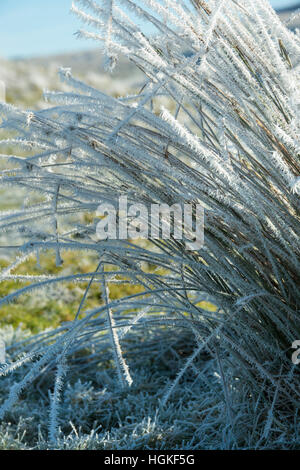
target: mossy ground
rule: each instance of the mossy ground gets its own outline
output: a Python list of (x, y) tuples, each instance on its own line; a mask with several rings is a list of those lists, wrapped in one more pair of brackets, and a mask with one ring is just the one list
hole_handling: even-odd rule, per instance
[[(29, 329), (33, 334), (50, 327), (55, 328), (64, 322), (73, 320), (88, 283), (76, 283), (66, 282), (54, 286), (49, 290), (37, 290), (32, 293), (23, 295), (12, 303), (0, 307), (0, 328), (10, 324), (15, 328), (20, 326), (25, 329)], [(71, 273), (85, 274), (91, 273), (96, 269), (97, 261), (88, 255), (84, 257), (80, 256), (74, 252), (67, 252), (63, 254), (64, 264), (60, 267), (56, 267), (54, 254), (50, 252), (40, 256), (40, 268), (37, 264), (36, 258), (32, 257), (17, 268), (12, 274), (27, 275), (67, 275)], [(142, 286), (132, 284), (123, 279), (123, 283), (117, 284), (109, 283), (110, 299), (114, 300), (144, 291)], [(102, 304), (101, 289), (99, 285), (93, 284), (89, 290), (89, 294), (85, 303), (85, 309), (90, 310)], [(9, 280), (0, 283), (0, 299), (20, 288), (31, 283)], [(198, 306), (213, 312), (216, 308), (208, 302), (201, 302)], [(0, 260), (0, 269), (7, 267), (9, 261)], [(146, 266), (148, 270), (154, 269), (154, 266)]]
[[(35, 333), (49, 327), (56, 328), (63, 322), (73, 320), (75, 316), (82, 297), (88, 284), (87, 282), (77, 284), (65, 282), (56, 286), (52, 289), (48, 290), (38, 290), (31, 294), (25, 294), (12, 303), (4, 306), (0, 308), (0, 327), (7, 325), (11, 325), (15, 327), (21, 326), (23, 328)], [(41, 255), (40, 260), (41, 269), (37, 266), (36, 261), (33, 257), (21, 265), (13, 274), (26, 275), (67, 275), (72, 272), (82, 274), (93, 272), (96, 268), (97, 264), (94, 260), (87, 256), (83, 258), (73, 253), (64, 253), (64, 262), (62, 267), (56, 267), (53, 253)], [(110, 298), (113, 300), (121, 298), (125, 296), (140, 292), (143, 289), (139, 286), (130, 284), (125, 282), (121, 284), (109, 284)], [(89, 290), (89, 294), (85, 304), (85, 309), (91, 309), (101, 305), (102, 301), (101, 296), (101, 290), (99, 285), (92, 285)], [(17, 289), (30, 284), (31, 283), (9, 280), (0, 283), (0, 299)], [(0, 267), (1, 269), (7, 266), (8, 262), (0, 259)]]

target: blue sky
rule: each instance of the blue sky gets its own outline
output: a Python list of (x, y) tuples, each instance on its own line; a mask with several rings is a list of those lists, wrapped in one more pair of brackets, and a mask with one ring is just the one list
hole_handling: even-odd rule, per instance
[(289, 7), (291, 5), (299, 3), (299, 1), (297, 0), (271, 0), (271, 2), (270, 2), (273, 6), (275, 8), (282, 8)]
[[(7, 57), (27, 57), (82, 50), (96, 47), (96, 43), (78, 40), (74, 37), (74, 33), (81, 25), (80, 21), (75, 17), (69, 13), (71, 0), (0, 0), (0, 56)], [(282, 8), (299, 2), (296, 0), (272, 0), (271, 2), (275, 8)]]

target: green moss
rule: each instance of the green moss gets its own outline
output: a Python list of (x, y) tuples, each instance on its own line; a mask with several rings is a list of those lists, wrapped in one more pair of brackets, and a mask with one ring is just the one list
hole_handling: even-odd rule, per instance
[[(63, 289), (63, 294), (67, 294), (67, 299), (62, 295), (61, 299), (57, 291), (52, 299), (48, 297), (47, 290), (35, 290), (29, 294), (25, 294), (18, 298), (12, 303), (0, 307), (0, 328), (8, 324), (12, 325), (16, 327), (20, 326), (25, 329), (29, 329), (34, 333), (50, 327), (57, 327), (63, 322), (73, 320), (77, 312), (81, 300), (87, 286), (88, 282), (78, 284), (67, 282), (58, 284), (56, 289)], [(37, 266), (36, 259), (32, 257), (21, 265), (14, 272), (14, 274), (25, 275), (43, 275), (47, 274), (56, 275), (67, 275), (72, 272), (83, 274), (95, 271), (97, 263), (94, 259), (88, 256), (84, 258), (79, 258), (76, 253), (63, 253), (64, 264), (60, 267), (57, 267), (52, 252), (41, 254), (40, 260), (41, 268)], [(124, 283), (118, 284), (109, 283), (110, 295), (111, 299), (114, 300), (143, 291), (141, 286), (133, 285), (124, 280)], [(97, 307), (102, 304), (100, 285), (94, 284), (90, 287), (88, 296), (83, 310), (89, 310)], [(1, 298), (31, 283), (25, 282), (9, 280), (0, 282), (0, 298)], [(0, 259), (0, 269), (6, 268), (8, 262)]]

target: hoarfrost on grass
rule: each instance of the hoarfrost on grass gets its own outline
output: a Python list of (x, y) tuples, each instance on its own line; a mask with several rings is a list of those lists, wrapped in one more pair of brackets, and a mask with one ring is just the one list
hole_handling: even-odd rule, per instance
[[(0, 103), (3, 130), (14, 133), (10, 145), (30, 149), (30, 155), (22, 153), (9, 156), (1, 175), (2, 186), (21, 188), (40, 196), (37, 200), (30, 196), (22, 209), (1, 213), (0, 232), (17, 246), (19, 261), (3, 270), (1, 280), (11, 279), (15, 268), (25, 259), (44, 251), (55, 253), (58, 267), (68, 252), (92, 253), (99, 267), (85, 278), (88, 283), (73, 322), (11, 346), (12, 361), (2, 368), (3, 375), (15, 369), (19, 375), (1, 409), (4, 418), (17, 406), (19, 396), (47, 371), (52, 374), (54, 386), (50, 407), (50, 440), (52, 446), (73, 446), (66, 431), (61, 431), (64, 402), (62, 380), (79, 375), (83, 367), (91, 367), (95, 375), (104, 367), (103, 350), (107, 356), (108, 374), (116, 373), (108, 383), (114, 390), (118, 378), (128, 397), (133, 397), (148, 358), (171, 360), (156, 389), (151, 392), (156, 401), (156, 412), (152, 407), (148, 420), (131, 427), (132, 436), (153, 432), (166, 407), (176, 413), (174, 398), (181, 386), (185, 408), (192, 406), (193, 374), (203, 387), (196, 400), (203, 414), (192, 437), (178, 438), (174, 444), (191, 448), (294, 448), (298, 447), (299, 370), (291, 368), (291, 345), (300, 335), (299, 312), (299, 155), (298, 56), (300, 52), (299, 37), (282, 24), (266, 0), (250, 1), (147, 0), (97, 3), (90, 0), (77, 0), (73, 12), (98, 32), (80, 30), (78, 36), (99, 41), (105, 47), (111, 67), (122, 54), (145, 75), (139, 93), (124, 97), (110, 96), (74, 77), (69, 69), (61, 69), (60, 75), (67, 88), (57, 93), (47, 92), (46, 97), (54, 106), (38, 111), (26, 111)], [(128, 201), (147, 205), (197, 202), (206, 208), (205, 249), (190, 253), (179, 240), (154, 240), (141, 244), (120, 240), (96, 241), (94, 213), (101, 201), (116, 203), (121, 195), (127, 195)], [(78, 273), (49, 279), (31, 278), (31, 284), (1, 299), (1, 305), (50, 285), (78, 279)], [(117, 300), (109, 299), (110, 281), (125, 279), (142, 287), (141, 291)], [(92, 309), (84, 308), (92, 283), (102, 287), (102, 304)], [(128, 440), (129, 447), (146, 446), (164, 448), (156, 437), (151, 445), (147, 439)], [(152, 24), (156, 34), (145, 34), (133, 20), (134, 16)], [(213, 311), (202, 307), (206, 298), (216, 307)], [(172, 346), (172, 340), (185, 338), (185, 344)], [(117, 407), (123, 393), (119, 390), (115, 402)], [(144, 335), (151, 337), (145, 351)], [(23, 379), (18, 367), (26, 366)], [(144, 351), (143, 364), (139, 366), (139, 357)], [(144, 270), (145, 263), (157, 269)], [(85, 436), (79, 445), (88, 446)], [(166, 107), (157, 109), (163, 99)], [(105, 421), (106, 433), (111, 425)], [(122, 437), (117, 444), (122, 449)], [(1, 147), (9, 144), (6, 138)]]

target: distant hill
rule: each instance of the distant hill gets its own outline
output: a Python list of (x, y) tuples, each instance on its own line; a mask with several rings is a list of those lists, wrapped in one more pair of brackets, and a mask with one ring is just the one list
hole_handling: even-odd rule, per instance
[[(103, 65), (104, 57), (101, 51), (102, 50), (94, 49), (82, 52), (77, 52), (51, 56), (47, 57), (40, 57), (22, 60), (20, 61), (26, 64), (30, 64), (36, 66), (48, 67), (50, 62), (57, 67), (68, 67), (72, 68), (72, 72), (76, 75), (84, 73), (84, 75), (87, 71), (95, 73), (104, 73)], [(139, 70), (132, 66), (132, 64), (125, 58), (120, 57), (118, 64), (113, 73), (113, 77), (117, 78), (140, 73)], [(14, 62), (20, 62), (19, 59)]]
[(121, 58), (117, 67), (112, 75), (106, 72), (103, 67), (103, 56), (100, 51), (94, 50), (90, 51), (28, 59), (22, 59), (8, 60), (0, 58), (0, 81), (4, 82), (6, 86), (6, 101), (27, 108), (43, 108), (47, 106), (42, 96), (44, 90), (68, 90), (68, 86), (60, 82), (58, 75), (58, 71), (60, 67), (70, 67), (74, 76), (82, 80), (88, 84), (114, 96), (124, 95), (137, 91), (136, 87), (141, 88), (144, 82), (144, 78), (141, 72), (135, 67), (125, 58)]
[(294, 5), (289, 7), (283, 8), (277, 10), (279, 14), (286, 12), (289, 13), (293, 12), (300, 8), (300, 0), (298, 3)]

